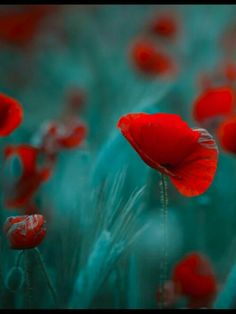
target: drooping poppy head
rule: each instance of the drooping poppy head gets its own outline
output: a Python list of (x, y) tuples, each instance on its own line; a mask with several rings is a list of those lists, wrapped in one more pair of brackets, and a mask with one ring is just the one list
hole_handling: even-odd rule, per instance
[(187, 255), (175, 265), (172, 275), (172, 279), (176, 286), (179, 292), (179, 294), (190, 298), (190, 303), (197, 304), (197, 300), (201, 299), (205, 301), (211, 299), (215, 294), (217, 290), (217, 283), (215, 275), (211, 265), (207, 258), (201, 254), (197, 252), (192, 253)]
[(151, 31), (159, 36), (165, 37), (168, 38), (173, 38), (176, 36), (178, 29), (178, 24), (176, 19), (174, 15), (172, 14), (161, 14), (163, 15), (158, 14), (153, 20), (152, 24), (151, 25)]
[(45, 236), (46, 232), (46, 228), (44, 227), (45, 221), (43, 215), (26, 215), (22, 216), (8, 217), (4, 225), (3, 230), (6, 235), (9, 242), (11, 248), (20, 250), (23, 249), (29, 249), (33, 248), (37, 246), (41, 243)]
[(215, 119), (223, 118), (228, 115), (232, 113), (234, 109), (235, 99), (235, 94), (233, 89), (229, 87), (219, 87), (215, 88), (210, 88), (204, 91), (197, 98), (194, 103), (193, 108), (193, 116), (196, 121), (202, 125), (209, 122), (210, 120)]
[(199, 195), (205, 192), (209, 187), (213, 180), (217, 168), (218, 152), (215, 142), (210, 134), (205, 129), (192, 129), (183, 121), (179, 115), (160, 113), (155, 114), (139, 113), (132, 113), (121, 117), (117, 125), (120, 129), (122, 133), (132, 146), (137, 152), (145, 163), (151, 167), (170, 177), (170, 179), (179, 192), (184, 195), (189, 197)]
[(16, 100), (2, 93), (0, 93), (0, 136), (7, 136), (9, 135), (21, 124), (23, 116), (23, 111), (21, 106), (19, 102)]
[(224, 121), (220, 124), (217, 130), (217, 135), (219, 142), (221, 146), (225, 151), (229, 153), (236, 154), (236, 115), (232, 115), (234, 116), (230, 117)]
[(137, 68), (139, 70), (145, 74), (156, 76), (164, 74), (173, 74), (176, 70), (175, 64), (169, 56), (163, 52), (158, 50), (156, 46), (151, 41), (145, 40), (139, 40), (134, 43), (131, 49), (131, 57), (133, 62)]

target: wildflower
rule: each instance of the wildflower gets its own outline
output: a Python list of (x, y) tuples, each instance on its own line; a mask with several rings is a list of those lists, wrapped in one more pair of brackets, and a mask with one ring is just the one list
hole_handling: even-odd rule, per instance
[(218, 87), (216, 88), (210, 88), (206, 90), (195, 100), (193, 108), (193, 116), (195, 120), (201, 124), (207, 123), (212, 119), (218, 119), (226, 116), (232, 113), (234, 107), (235, 95), (233, 89), (229, 87)]
[(228, 62), (223, 68), (224, 75), (228, 81), (233, 82), (235, 82), (236, 80), (236, 65), (234, 63), (230, 62)]
[(120, 129), (122, 133), (144, 161), (151, 167), (170, 177), (170, 179), (179, 192), (184, 195), (189, 197), (199, 195), (205, 192), (209, 187), (213, 180), (217, 168), (218, 152), (215, 142), (210, 134), (204, 129), (192, 129), (178, 115), (161, 113), (156, 114), (136, 113), (132, 113), (121, 117), (117, 125)]
[(11, 185), (7, 187), (5, 195), (5, 206), (8, 208), (22, 208), (28, 206), (31, 202), (32, 198), (37, 190), (41, 184), (49, 178), (51, 174), (51, 169), (49, 165), (45, 165), (40, 169), (38, 168), (37, 163), (37, 159), (39, 156), (40, 150), (31, 146), (21, 144), (23, 145), (16, 146), (10, 145), (6, 147), (4, 152), (6, 161), (11, 157), (16, 156), (20, 159), (22, 167), (22, 173), (19, 179), (11, 183)]
[(176, 265), (173, 271), (172, 277), (173, 283), (174, 283), (179, 294), (188, 298), (189, 300), (189, 307), (209, 306), (209, 305), (214, 297), (217, 289), (217, 284), (215, 276), (211, 265), (209, 261), (201, 254), (194, 252), (186, 256), (178, 263)]
[(5, 41), (11, 44), (19, 46), (24, 46), (30, 43), (34, 38), (39, 30), (40, 24), (47, 15), (55, 10), (55, 6), (45, 5), (29, 5), (25, 6), (22, 6), (18, 9), (12, 10), (4, 12), (5, 11), (0, 12), (0, 40)]
[(87, 133), (87, 129), (85, 125), (79, 119), (71, 120), (71, 119), (66, 123), (62, 123), (54, 121), (50, 122), (45, 129), (42, 141), (42, 149), (46, 154), (48, 153), (52, 155), (62, 149), (71, 149), (76, 148), (80, 146), (84, 140)]
[(164, 15), (156, 16), (151, 25), (151, 30), (156, 34), (160, 36), (168, 38), (172, 38), (176, 35), (178, 27), (176, 19), (172, 15), (168, 14), (166, 14)]
[(236, 115), (233, 115), (224, 121), (220, 124), (217, 130), (217, 134), (221, 147), (226, 151), (233, 154), (236, 154)]
[(29, 215), (9, 217), (6, 220), (4, 225), (3, 230), (6, 235), (10, 245), (12, 249), (28, 249), (33, 248), (37, 246), (41, 243), (45, 236), (46, 232), (46, 228), (44, 227), (45, 221), (43, 215)]
[(138, 40), (133, 46), (131, 52), (131, 56), (134, 63), (139, 70), (147, 74), (153, 75), (157, 75), (171, 73), (175, 70), (175, 67), (173, 62), (170, 57), (166, 54), (158, 50), (155, 46), (151, 41), (143, 40)]
[(22, 121), (23, 115), (23, 111), (21, 106), (19, 102), (12, 98), (4, 94), (0, 93), (0, 136), (5, 136), (9, 135), (19, 126)]

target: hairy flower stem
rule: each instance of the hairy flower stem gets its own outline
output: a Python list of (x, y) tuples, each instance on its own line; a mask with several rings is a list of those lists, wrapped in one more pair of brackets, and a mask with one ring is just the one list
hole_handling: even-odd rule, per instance
[(166, 179), (164, 174), (161, 174), (160, 188), (161, 200), (161, 216), (162, 232), (163, 240), (162, 253), (160, 265), (160, 307), (161, 309), (165, 307), (165, 282), (167, 278), (167, 263), (168, 255), (167, 257), (168, 245), (167, 225), (168, 215), (168, 201), (167, 184)]
[(55, 305), (56, 307), (58, 303), (57, 299), (57, 295), (52, 283), (46, 269), (46, 266), (44, 262), (41, 254), (38, 248), (34, 248), (34, 251), (36, 255), (40, 266), (44, 276), (47, 283), (48, 288), (54, 301)]

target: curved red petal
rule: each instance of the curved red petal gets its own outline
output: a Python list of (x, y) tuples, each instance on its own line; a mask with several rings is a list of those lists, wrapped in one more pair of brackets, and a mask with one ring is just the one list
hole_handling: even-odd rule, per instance
[(235, 98), (235, 94), (233, 89), (229, 87), (222, 87), (218, 88), (212, 88), (208, 89), (201, 94), (196, 100), (194, 104), (193, 111), (193, 116), (195, 120), (201, 123), (210, 118), (213, 118), (221, 116), (226, 116), (232, 113), (234, 109)]
[(123, 134), (144, 161), (152, 168), (165, 171), (163, 168), (167, 168), (169, 171), (181, 162), (192, 150), (199, 137), (199, 134), (193, 131), (178, 115), (161, 113), (156, 114), (137, 113), (133, 114), (128, 114), (120, 118), (117, 126), (120, 128)]
[(5, 158), (8, 158), (14, 154), (18, 155), (22, 163), (23, 167), (23, 175), (34, 172), (36, 169), (36, 164), (37, 158), (39, 151), (38, 149), (29, 145), (22, 144), (17, 146), (11, 145), (6, 146), (5, 150), (4, 151)]
[(0, 136), (5, 136), (9, 135), (19, 126), (22, 121), (23, 117), (23, 111), (21, 106), (19, 102), (12, 98), (4, 94), (0, 93)]
[(68, 135), (58, 136), (58, 144), (62, 147), (68, 149), (70, 149), (78, 147), (82, 143), (85, 138), (87, 131), (87, 129), (85, 125), (81, 124), (71, 130), (71, 131)]
[(230, 153), (236, 154), (236, 116), (233, 116), (226, 120), (221, 124), (217, 130), (217, 134), (220, 144), (224, 150)]
[(197, 196), (203, 193), (208, 189), (212, 182), (214, 178), (217, 167), (218, 157), (218, 150), (215, 142), (211, 135), (204, 129), (195, 129), (193, 131), (200, 135), (200, 136), (192, 151), (173, 171), (177, 176), (175, 177), (169, 177), (174, 185), (181, 194), (188, 197)]
[(118, 127), (126, 138), (144, 161), (151, 167), (158, 170), (163, 173), (170, 176), (172, 182), (181, 194), (188, 196), (196, 196), (205, 192), (212, 182), (216, 171), (218, 158), (218, 151), (215, 142), (209, 133), (203, 129), (191, 129), (178, 115), (170, 114), (154, 114), (137, 113), (125, 115), (118, 122)]

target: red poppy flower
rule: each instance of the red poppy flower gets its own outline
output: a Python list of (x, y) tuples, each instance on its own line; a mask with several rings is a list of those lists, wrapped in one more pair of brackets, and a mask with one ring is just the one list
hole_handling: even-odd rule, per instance
[(176, 265), (173, 271), (172, 279), (177, 288), (178, 288), (179, 294), (190, 298), (190, 306), (193, 307), (201, 302), (209, 302), (215, 294), (217, 290), (217, 282), (211, 265), (209, 261), (202, 255), (196, 252), (197, 253), (192, 253), (186, 256), (178, 263)]
[(37, 159), (39, 155), (39, 149), (26, 145), (12, 146), (10, 145), (5, 148), (5, 158), (6, 160), (12, 156), (16, 155), (20, 160), (22, 164), (22, 174), (18, 180), (11, 185), (5, 194), (5, 206), (8, 208), (22, 208), (27, 206), (31, 204), (32, 198), (37, 190), (44, 181), (48, 180), (51, 174), (51, 168), (47, 165), (38, 170)]
[(171, 38), (175, 37), (178, 27), (177, 22), (173, 15), (168, 14), (164, 14), (166, 15), (157, 16), (153, 21), (151, 25), (151, 30), (156, 34), (160, 36)]
[(220, 125), (217, 130), (217, 134), (221, 147), (226, 151), (230, 153), (236, 154), (236, 115), (235, 115), (231, 117), (230, 117), (220, 124)]
[(19, 102), (12, 98), (4, 94), (0, 93), (0, 136), (5, 136), (9, 135), (19, 126), (22, 121), (23, 115), (23, 111), (21, 106)]
[(236, 78), (236, 65), (233, 63), (228, 63), (224, 66), (223, 70), (225, 77), (231, 82), (235, 82)]
[(144, 40), (140, 40), (135, 43), (132, 48), (131, 53), (132, 60), (139, 70), (147, 74), (154, 75), (158, 75), (162, 74), (173, 73), (175, 70), (175, 66), (173, 62), (170, 57), (157, 49), (154, 44), (150, 41)]
[(19, 249), (17, 250), (25, 249), (29, 249), (33, 248), (37, 246), (41, 243), (45, 236), (46, 230), (44, 226), (45, 222), (43, 215), (38, 215), (28, 215), (12, 217), (7, 218), (3, 228), (4, 232), (6, 235), (12, 249)]
[(217, 88), (210, 88), (206, 90), (198, 97), (194, 103), (193, 112), (193, 116), (196, 121), (200, 123), (203, 123), (208, 120), (212, 118), (224, 117), (232, 113), (234, 108), (235, 97), (234, 90), (229, 87), (221, 87)]
[(4, 11), (0, 12), (0, 39), (5, 41), (19, 46), (23, 46), (31, 42), (39, 29), (40, 24), (43, 18), (55, 10), (56, 6), (44, 5), (26, 5), (14, 10), (9, 10), (4, 12)]
[(60, 123), (55, 121), (50, 123), (44, 131), (43, 141), (42, 146), (43, 151), (50, 154), (57, 153), (61, 149), (71, 149), (79, 147), (85, 139), (87, 133), (87, 129), (85, 125), (81, 121), (77, 119), (73, 120), (69, 119), (66, 123)]
[(191, 129), (178, 115), (161, 113), (156, 114), (136, 113), (124, 115), (119, 121), (117, 126), (120, 128), (122, 133), (144, 161), (151, 167), (169, 176), (171, 181), (180, 193), (186, 196), (196, 196), (205, 192), (209, 187), (213, 180), (217, 168), (218, 152), (215, 142), (209, 133), (203, 129)]

